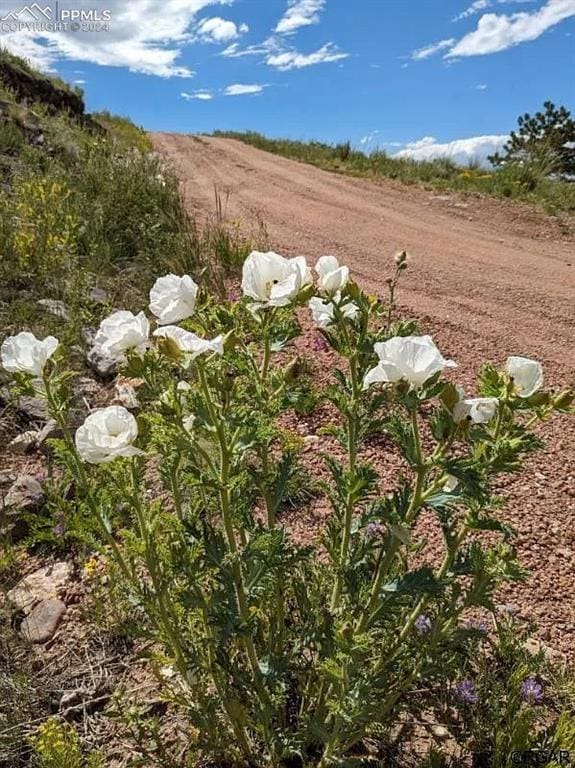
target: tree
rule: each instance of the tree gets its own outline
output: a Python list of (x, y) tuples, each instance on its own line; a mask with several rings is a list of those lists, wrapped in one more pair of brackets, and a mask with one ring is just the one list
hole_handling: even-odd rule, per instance
[(546, 101), (543, 106), (545, 110), (532, 116), (528, 113), (518, 118), (518, 130), (511, 132), (509, 140), (503, 148), (503, 156), (498, 153), (488, 158), (493, 165), (500, 166), (513, 162), (525, 163), (530, 162), (543, 162), (549, 165), (549, 172), (558, 173), (562, 175), (575, 175), (575, 121), (568, 110), (563, 106), (558, 108), (550, 101)]

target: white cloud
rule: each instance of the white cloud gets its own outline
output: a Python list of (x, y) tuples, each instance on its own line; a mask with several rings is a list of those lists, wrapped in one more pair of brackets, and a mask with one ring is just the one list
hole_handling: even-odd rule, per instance
[(275, 32), (279, 34), (292, 34), (298, 29), (302, 27), (319, 23), (319, 15), (325, 4), (325, 0), (288, 0), (288, 7), (284, 15), (275, 27)]
[(488, 88), (487, 84), (478, 84), (477, 86), (476, 84), (476, 89), (480, 91), (486, 91)]
[(83, 79), (77, 79), (73, 81), (73, 84), (78, 85), (82, 85), (86, 84), (87, 81)]
[(566, 19), (575, 15), (575, 0), (548, 0), (544, 5), (532, 13), (524, 12), (515, 13), (510, 15), (484, 14), (479, 20), (477, 28), (460, 39), (446, 54), (446, 58), (465, 57), (489, 54), (505, 50), (518, 44), (536, 39), (549, 29)]
[(208, 101), (213, 99), (213, 93), (207, 90), (197, 90), (192, 92), (181, 92), (180, 96), (185, 100), (190, 101), (195, 100), (199, 100)]
[(198, 25), (197, 30), (201, 38), (207, 42), (226, 43), (237, 38), (241, 34), (247, 32), (249, 29), (245, 23), (238, 26), (232, 21), (224, 19), (220, 17), (210, 17), (202, 20)]
[(433, 137), (428, 136), (406, 145), (404, 149), (393, 156), (397, 158), (407, 158), (419, 161), (431, 160), (441, 158), (446, 158), (459, 165), (465, 165), (472, 161), (478, 161), (484, 166), (488, 166), (487, 157), (500, 150), (509, 139), (508, 135), (486, 135), (457, 140), (445, 143), (440, 143)]
[(469, 7), (455, 17), (453, 20), (455, 22), (468, 17), (476, 14), (483, 10), (484, 10), (492, 6), (491, 0), (475, 0)]
[[(234, 0), (146, 0), (142, 3), (131, 0), (107, 0), (106, 6), (111, 12), (110, 30), (106, 32), (35, 32), (31, 31), (13, 32), (2, 35), (2, 44), (18, 55), (24, 56), (43, 69), (52, 69), (58, 60), (65, 59), (89, 62), (104, 66), (126, 67), (131, 71), (163, 77), (190, 77), (194, 75), (189, 67), (177, 63), (184, 46), (195, 39), (194, 26), (197, 14), (208, 6), (217, 5), (229, 5)], [(22, 7), (20, 0), (5, 0), (2, 11), (3, 15)], [(77, 0), (60, 0), (60, 10), (77, 9)]]
[(267, 55), (273, 50), (279, 50), (276, 39), (272, 37), (265, 40), (260, 44), (247, 46), (246, 48), (240, 48), (239, 42), (233, 43), (225, 48), (219, 55), (232, 58), (238, 58), (253, 55)]
[(416, 61), (425, 59), (430, 57), (436, 53), (447, 48), (450, 48), (456, 42), (454, 38), (441, 40), (437, 43), (423, 47), (412, 52), (411, 58)]
[(500, 5), (525, 4), (534, 2), (537, 0), (475, 0), (469, 7), (452, 19), (455, 22), (467, 18), (491, 7), (496, 3)]
[(228, 86), (223, 90), (223, 94), (226, 96), (252, 95), (261, 93), (266, 86), (259, 84), (233, 84)]
[(269, 54), (266, 59), (267, 64), (282, 71), (286, 71), (303, 68), (321, 63), (332, 62), (347, 58), (349, 54), (341, 52), (331, 43), (327, 43), (315, 52), (307, 54), (292, 50)]

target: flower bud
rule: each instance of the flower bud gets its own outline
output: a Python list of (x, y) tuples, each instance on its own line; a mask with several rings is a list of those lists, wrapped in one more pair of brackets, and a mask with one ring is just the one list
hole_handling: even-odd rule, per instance
[(553, 405), (555, 409), (562, 410), (568, 410), (575, 400), (575, 391), (569, 390), (565, 390), (558, 395), (553, 401)]
[(167, 336), (158, 337), (157, 345), (160, 351), (165, 357), (178, 363), (183, 356), (183, 352), (175, 340)]
[(394, 259), (395, 263), (399, 266), (397, 267), (403, 267), (403, 265), (405, 265), (407, 261), (408, 255), (407, 251), (403, 250), (395, 254)]

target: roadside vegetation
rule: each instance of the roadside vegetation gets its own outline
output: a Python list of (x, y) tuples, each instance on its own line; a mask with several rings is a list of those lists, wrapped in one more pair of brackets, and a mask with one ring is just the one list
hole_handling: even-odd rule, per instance
[[(264, 768), (462, 767), (481, 752), (494, 768), (508, 764), (512, 751), (536, 750), (558, 766), (559, 750), (575, 750), (575, 687), (569, 673), (534, 639), (535, 627), (497, 600), (500, 586), (525, 578), (496, 489), (496, 479), (521, 470), (525, 458), (542, 449), (533, 428), (543, 420), (568, 417), (574, 393), (544, 387), (541, 363), (510, 357), (504, 367), (483, 366), (472, 395), (455, 386), (454, 364), (393, 303), (408, 261), (404, 252), (390, 262), (389, 296), (367, 296), (348, 266), (324, 256), (315, 265), (267, 252), (264, 226), (227, 221), (225, 200), (217, 195), (214, 215), (201, 222), (187, 216), (175, 176), (153, 152), (147, 134), (123, 117), (86, 114), (81, 93), (0, 51), (0, 433), (3, 445), (0, 483), (0, 768)], [(317, 499), (331, 508), (316, 539), (301, 542), (289, 523), (290, 513), (309, 518)], [(438, 547), (421, 538), (416, 525), (423, 514), (437, 523)], [(296, 351), (312, 325), (313, 354)], [(313, 424), (312, 443), (297, 430), (304, 419)]]
[[(25, 61), (0, 50), (0, 325), (8, 331), (26, 324), (33, 331), (61, 330), (67, 343), (81, 342), (81, 330), (99, 320), (104, 310), (126, 300), (137, 302), (144, 294), (150, 278), (158, 269), (188, 271), (196, 275), (207, 273), (207, 282), (221, 286), (227, 271), (238, 267), (252, 243), (252, 232), (245, 236), (236, 225), (227, 225), (221, 202), (208, 222), (195, 222), (185, 211), (174, 174), (153, 151), (148, 135), (128, 120), (105, 113), (86, 115), (80, 92), (59, 81), (36, 73)], [(50, 301), (55, 313), (37, 300)], [(254, 236), (261, 240), (263, 232), (254, 230)], [(60, 318), (55, 302), (62, 302)]]
[[(575, 149), (564, 148), (563, 144), (575, 144), (575, 123), (564, 108), (558, 110), (549, 102), (544, 106), (545, 112), (520, 117), (518, 134), (513, 133), (506, 152), (493, 158), (497, 166), (488, 170), (473, 162), (464, 168), (447, 159), (423, 161), (392, 157), (379, 148), (367, 153), (353, 148), (349, 142), (333, 145), (315, 141), (306, 142), (284, 138), (273, 139), (256, 132), (215, 131), (213, 135), (236, 139), (260, 149), (342, 174), (372, 178), (388, 178), (411, 184), (420, 184), (432, 189), (484, 194), (539, 204), (549, 213), (556, 215), (575, 215), (575, 181), (560, 178), (561, 173), (571, 174)], [(560, 147), (555, 141), (560, 135)]]

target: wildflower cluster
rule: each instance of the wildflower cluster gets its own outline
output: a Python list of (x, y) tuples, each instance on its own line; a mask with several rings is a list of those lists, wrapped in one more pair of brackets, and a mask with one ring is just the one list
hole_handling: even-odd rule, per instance
[[(274, 253), (251, 252), (242, 267), (242, 298), (217, 304), (188, 275), (159, 277), (150, 292), (149, 314), (119, 311), (102, 321), (95, 344), (142, 383), (132, 410), (117, 405), (93, 411), (72, 436), (67, 427), (69, 374), (58, 369), (58, 341), (20, 334), (3, 341), (0, 358), (21, 389), (39, 387), (64, 435), (56, 454), (74, 484), (78, 507), (98, 522), (107, 561), (115, 566), (115, 578), (159, 652), (153, 661), (164, 696), (180, 706), (189, 719), (191, 749), (197, 756), (240, 765), (343, 765), (350, 755), (361, 755), (365, 741), (398, 723), (407, 693), (456, 658), (466, 670), (471, 652), (462, 615), (476, 609), (493, 610), (493, 593), (501, 582), (522, 577), (511, 543), (512, 530), (499, 516), (491, 482), (497, 474), (518, 470), (523, 456), (539, 446), (530, 428), (539, 420), (571, 407), (573, 393), (545, 391), (540, 362), (510, 356), (502, 370), (487, 364), (471, 397), (452, 381), (457, 363), (443, 356), (430, 336), (416, 335), (413, 323), (393, 320), (393, 306), (364, 293), (334, 256), (320, 258), (313, 274), (303, 257), (288, 259)], [(322, 394), (338, 417), (317, 430), (324, 441), (322, 487), (333, 511), (320, 542), (302, 547), (288, 532), (282, 515), (291, 488), (302, 476), (301, 442), (285, 438), (283, 415), (309, 401), (310, 383), (292, 342), (300, 335), (298, 307), (310, 313), (322, 345), (334, 352), (333, 381)], [(436, 516), (444, 535), (439, 560), (414, 539), (414, 528), (424, 509)], [(365, 448), (383, 443), (401, 456), (404, 468), (391, 484), (383, 484), (379, 472), (387, 453), (368, 461)], [(473, 681), (464, 677), (454, 689), (461, 706), (474, 706), (478, 696)], [(541, 694), (536, 681), (526, 681), (521, 691), (524, 701), (537, 702)], [(475, 534), (483, 529), (499, 534), (499, 542), (481, 546)], [(392, 295), (406, 260), (402, 254), (389, 288)]]

